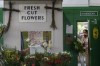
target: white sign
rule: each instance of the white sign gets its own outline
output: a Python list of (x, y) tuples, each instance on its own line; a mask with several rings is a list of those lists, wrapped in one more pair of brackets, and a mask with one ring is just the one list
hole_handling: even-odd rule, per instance
[(19, 9), (21, 12), (19, 14), (19, 22), (46, 22), (46, 9), (44, 7), (47, 5), (43, 4), (21, 4), (19, 5)]
[(73, 25), (66, 25), (66, 33), (73, 34)]
[(30, 54), (35, 54), (35, 52), (44, 53), (44, 49), (39, 45), (34, 45), (36, 46), (29, 46), (30, 48)]

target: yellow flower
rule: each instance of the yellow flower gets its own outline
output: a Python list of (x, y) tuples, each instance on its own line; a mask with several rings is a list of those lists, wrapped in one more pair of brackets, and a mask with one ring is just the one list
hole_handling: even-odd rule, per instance
[(22, 65), (25, 66), (26, 66), (26, 64)]

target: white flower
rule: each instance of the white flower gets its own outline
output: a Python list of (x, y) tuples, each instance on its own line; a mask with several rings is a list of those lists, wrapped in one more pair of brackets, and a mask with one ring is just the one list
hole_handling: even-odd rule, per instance
[(61, 53), (65, 54), (68, 52), (65, 51)]
[(59, 53), (56, 53), (53, 55), (58, 56)]
[(27, 37), (26, 42), (29, 42), (31, 40), (28, 38)]
[(49, 40), (48, 48), (51, 48), (53, 46), (51, 44), (53, 43), (50, 41)]
[(43, 46), (46, 47), (48, 46), (46, 42), (43, 42)]
[(23, 65), (26, 66), (26, 64)]
[(42, 59), (49, 60), (48, 57), (45, 57)]
[(30, 58), (35, 58), (35, 56), (30, 56)]

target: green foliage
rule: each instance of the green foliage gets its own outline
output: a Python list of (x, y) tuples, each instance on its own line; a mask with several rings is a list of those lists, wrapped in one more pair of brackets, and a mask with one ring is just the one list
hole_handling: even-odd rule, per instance
[[(31, 64), (32, 65), (32, 63), (34, 63), (37, 66), (41, 65), (41, 64), (45, 64), (46, 66), (66, 66), (71, 61), (71, 55), (70, 52), (66, 52), (66, 51), (60, 53), (48, 53), (47, 51), (46, 53), (36, 53), (32, 55), (27, 55), (27, 56), (25, 56), (25, 61), (26, 61), (25, 63), (28, 63), (28, 65), (27, 66)], [(31, 62), (33, 62), (31, 63)], [(43, 66), (44, 66), (44, 65)]]
[(76, 40), (73, 42), (74, 46), (75, 50), (76, 50), (81, 53), (83, 53), (85, 51), (81, 42), (77, 40)]
[(8, 66), (25, 66), (23, 65), (28, 66), (32, 66), (32, 64), (35, 64), (35, 66), (39, 66), (42, 64), (40, 63), (47, 64), (47, 66), (66, 66), (71, 60), (71, 56), (70, 52), (64, 51), (65, 52), (55, 53), (47, 53), (49, 52), (43, 53), (37, 53), (37, 52), (34, 54), (30, 55), (26, 55), (25, 52), (26, 51), (22, 51), (19, 53), (20, 52), (14, 49), (4, 49), (6, 50), (2, 51), (3, 57), (4, 62), (5, 60), (5, 65)]
[(18, 52), (17, 54), (16, 50), (8, 49), (4, 49), (6, 50), (2, 51), (4, 61), (5, 61), (6, 66), (20, 66), (19, 57)]

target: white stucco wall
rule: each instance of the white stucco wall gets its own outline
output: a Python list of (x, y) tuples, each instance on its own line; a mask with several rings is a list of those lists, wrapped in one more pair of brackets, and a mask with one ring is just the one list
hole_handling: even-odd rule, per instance
[(90, 0), (90, 6), (100, 6), (100, 0)]
[(4, 3), (3, 0), (0, 0), (0, 7), (1, 7), (5, 6), (2, 4)]
[(73, 6), (71, 7), (82, 6), (88, 6), (88, 0), (63, 0), (63, 6), (66, 7)]
[[(51, 15), (52, 17), (52, 11), (48, 9), (47, 11), (46, 18), (47, 16), (47, 21), (43, 23), (35, 23), (29, 22), (31, 23), (25, 23), (19, 22), (19, 14), (17, 12), (13, 12), (12, 14), (12, 18), (11, 25), (9, 30), (4, 36), (4, 44), (8, 46), (6, 47), (14, 48), (16, 47), (19, 51), (21, 48), (21, 39), (20, 32), (23, 31), (52, 31), (53, 43), (53, 48), (56, 49), (52, 51), (54, 52), (58, 52), (63, 51), (63, 13), (58, 11), (55, 11), (55, 18), (56, 24), (58, 29), (56, 30), (51, 29), (50, 26), (52, 19)], [(13, 7), (13, 8), (18, 9), (19, 9), (19, 4), (30, 3), (36, 3), (34, 4), (38, 3), (42, 4), (40, 3), (47, 3), (48, 6), (51, 6), (51, 1), (46, 1), (48, 2), (42, 1), (37, 1), (39, 2), (35, 1), (31, 2), (29, 1), (25, 2), (27, 1), (19, 1), (21, 2), (15, 1)], [(8, 21), (8, 17), (9, 15), (8, 13), (10, 12), (5, 11), (4, 14), (4, 23), (5, 25)], [(56, 7), (62, 8), (61, 4), (62, 6), (61, 2), (60, 2), (56, 4)], [(9, 8), (8, 6), (8, 3), (6, 0), (5, 5), (6, 6), (4, 7)]]
[(100, 6), (100, 0), (63, 0), (63, 7), (81, 7), (84, 6), (82, 7), (87, 6)]

